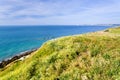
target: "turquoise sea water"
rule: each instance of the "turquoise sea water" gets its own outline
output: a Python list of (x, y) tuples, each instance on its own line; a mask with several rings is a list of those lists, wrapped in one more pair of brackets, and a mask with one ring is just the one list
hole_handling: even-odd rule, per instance
[(98, 31), (100, 30), (104, 30), (104, 29), (112, 27), (113, 26), (0, 26), (0, 61), (11, 57), (20, 53), (21, 52), (32, 49), (37, 48), (39, 48), (45, 41), (59, 37), (64, 36), (79, 34), (90, 32)]

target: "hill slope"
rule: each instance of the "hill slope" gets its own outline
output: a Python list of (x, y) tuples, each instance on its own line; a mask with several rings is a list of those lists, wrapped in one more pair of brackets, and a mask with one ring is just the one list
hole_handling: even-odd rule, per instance
[(13, 62), (4, 68), (0, 69), (0, 80), (116, 80), (114, 79), (119, 80), (120, 78), (120, 27), (117, 28), (112, 29), (110, 29), (103, 31), (96, 32), (94, 33), (72, 36), (65, 37), (54, 40), (51, 40), (45, 43), (44, 44), (42, 47), (27, 58), (24, 60), (18, 60), (14, 62)]

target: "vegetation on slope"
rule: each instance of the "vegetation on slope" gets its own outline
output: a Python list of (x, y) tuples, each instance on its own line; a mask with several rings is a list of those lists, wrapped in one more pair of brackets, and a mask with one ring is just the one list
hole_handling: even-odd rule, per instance
[(49, 41), (45, 43), (44, 44), (39, 50), (35, 52), (23, 61), (18, 60), (10, 64), (4, 68), (0, 69), (0, 80), (116, 80), (120, 80), (120, 26), (119, 28), (109, 29), (104, 32), (102, 31), (88, 34), (72, 36), (65, 37), (54, 40)]

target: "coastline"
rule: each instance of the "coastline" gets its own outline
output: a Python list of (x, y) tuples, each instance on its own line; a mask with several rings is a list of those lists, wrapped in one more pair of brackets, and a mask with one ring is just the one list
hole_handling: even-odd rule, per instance
[[(9, 64), (17, 60), (23, 60), (29, 56), (29, 55), (38, 50), (38, 48), (34, 49), (22, 52), (19, 54), (5, 60), (0, 61), (0, 68), (4, 68), (5, 67)], [(49, 41), (54, 41), (60, 38), (72, 36), (77, 36), (85, 34), (93, 33), (95, 32), (87, 32), (89, 33), (78, 34), (66, 36), (59, 37), (54, 39), (49, 40), (43, 43), (43, 44)], [(108, 29), (101, 30), (99, 30), (104, 32), (110, 28), (106, 28)], [(112, 28), (116, 28), (120, 26), (114, 26), (116, 27), (110, 27)], [(94, 31), (97, 32), (99, 31)]]
[(2, 60), (0, 63), (0, 68), (4, 68), (5, 67), (9, 64), (17, 60), (23, 60), (29, 55), (38, 50), (38, 47), (37, 49), (27, 50), (29, 51), (21, 52), (21, 53), (10, 58), (5, 60)]
[[(4, 80), (13, 79), (23, 80), (30, 79), (74, 79), (72, 80), (77, 79), (101, 79), (99, 80), (106, 79), (110, 80), (113, 79), (119, 79), (119, 70), (120, 68), (118, 62), (119, 64), (119, 60), (120, 36), (120, 27), (118, 28), (111, 28), (106, 30), (89, 33), (83, 35), (79, 35), (66, 37), (54, 39), (51, 40), (53, 41), (48, 41), (46, 42), (36, 51), (27, 56), (21, 58), (9, 64), (3, 68), (0, 68), (0, 79)], [(40, 74), (45, 74), (43, 75), (38, 75)], [(74, 74), (76, 76), (71, 76)], [(112, 69), (112, 73), (111, 71)]]

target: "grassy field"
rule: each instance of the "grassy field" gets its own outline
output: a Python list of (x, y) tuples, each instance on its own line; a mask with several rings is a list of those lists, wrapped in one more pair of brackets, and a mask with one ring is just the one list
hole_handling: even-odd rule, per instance
[(4, 68), (0, 69), (0, 80), (120, 80), (120, 27), (116, 27), (118, 28), (112, 28), (104, 31), (100, 31), (92, 33), (82, 34), (84, 35), (69, 36), (60, 38), (53, 40), (51, 40), (43, 44), (39, 50), (35, 52), (27, 58), (24, 60), (18, 60), (10, 64)]

